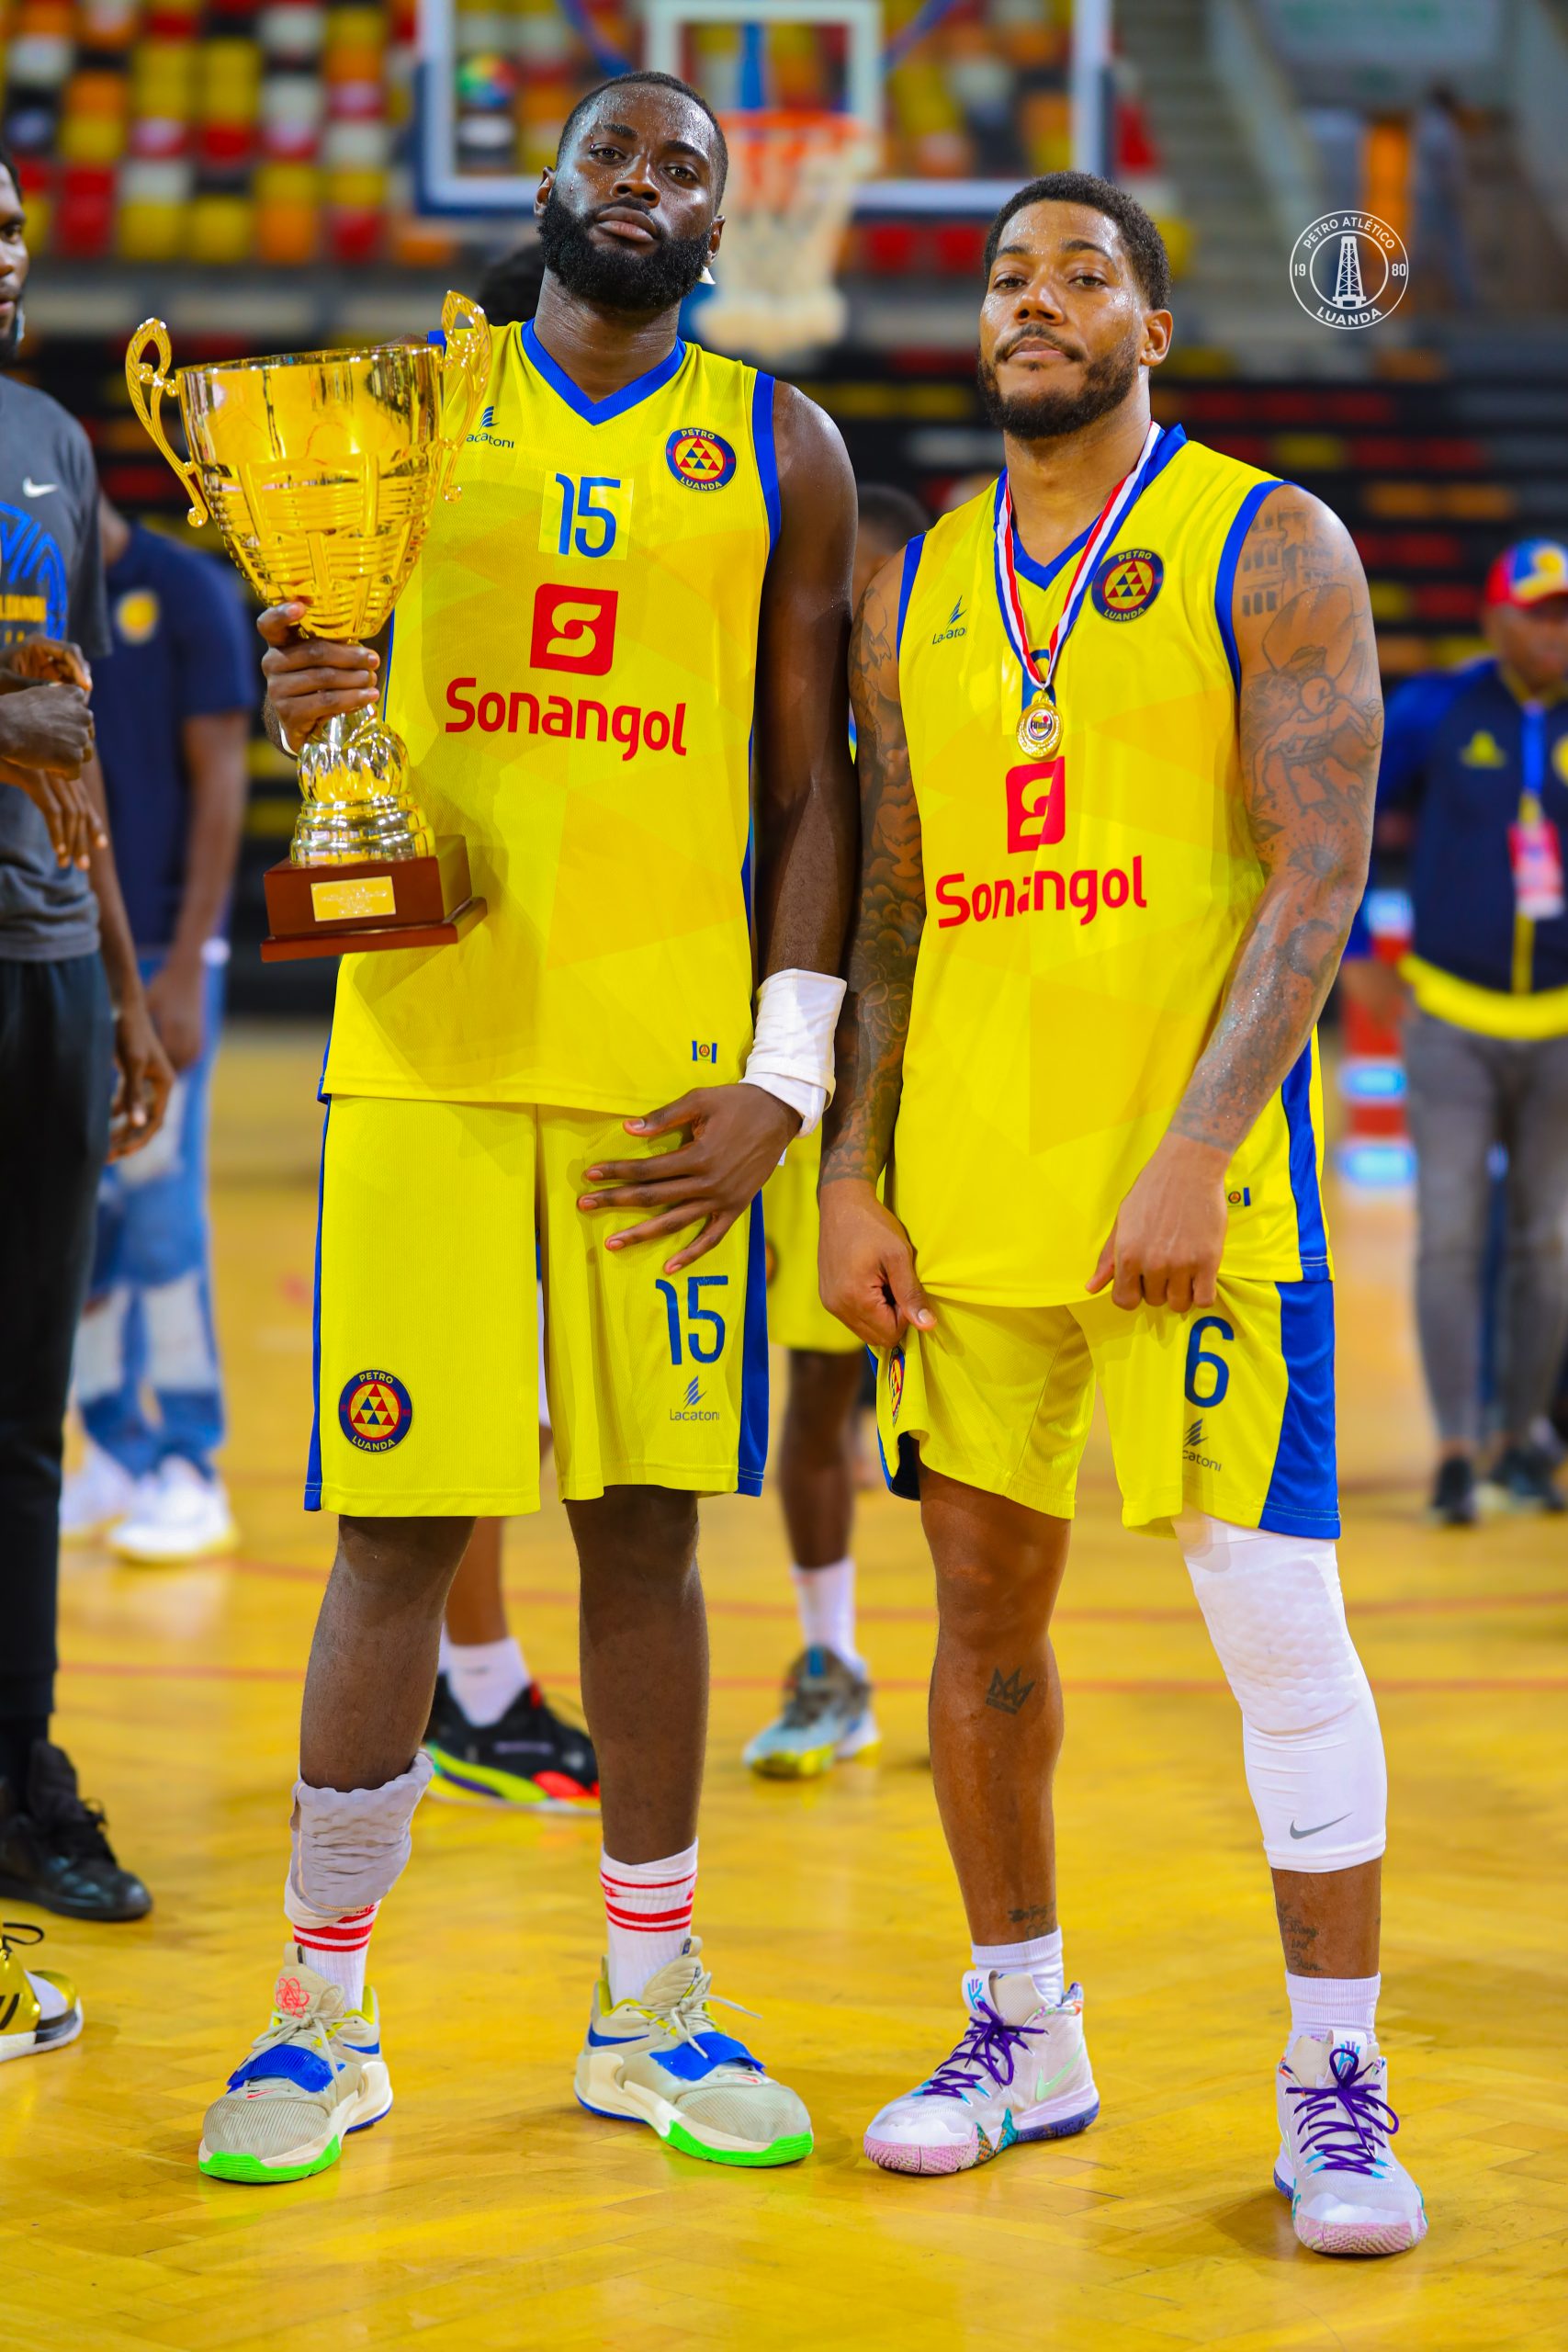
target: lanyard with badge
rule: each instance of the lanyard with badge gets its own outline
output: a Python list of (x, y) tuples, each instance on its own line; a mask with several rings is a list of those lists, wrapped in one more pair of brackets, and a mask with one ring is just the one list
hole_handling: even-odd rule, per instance
[(1523, 787), (1517, 819), (1507, 831), (1517, 916), (1533, 923), (1545, 922), (1560, 918), (1565, 910), (1564, 873), (1558, 827), (1544, 814), (1542, 797), (1546, 769), (1546, 709), (1540, 703), (1529, 702), (1522, 706)]
[(1055, 701), (1055, 676), (1064, 649), (1080, 613), (1104, 547), (1131, 511), (1156, 467), (1164, 430), (1151, 421), (1137, 463), (1114, 488), (1094, 526), (1070, 582), (1063, 608), (1051, 634), (1043, 670), (1031, 650), (1015, 564), (1013, 509), (1010, 480), (1004, 470), (997, 509), (995, 555), (996, 583), (1004, 628), (1032, 692), (1016, 728), (1020, 749), (1035, 757), (1049, 756), (1061, 741), (1062, 721)]

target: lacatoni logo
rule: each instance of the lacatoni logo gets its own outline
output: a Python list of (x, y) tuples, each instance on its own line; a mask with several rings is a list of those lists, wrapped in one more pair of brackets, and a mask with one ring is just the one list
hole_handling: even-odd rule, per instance
[(451, 680), (446, 690), (446, 706), (458, 715), (446, 722), (446, 733), (464, 733), (476, 727), (481, 731), (617, 743), (623, 761), (629, 761), (644, 751), (686, 757), (689, 748), (684, 739), (687, 706), (682, 701), (672, 713), (624, 704), (616, 706), (582, 696), (574, 702), (561, 694), (542, 697), (528, 690), (479, 690), (479, 682), (473, 676)]
[(1080, 926), (1092, 922), (1103, 909), (1119, 910), (1129, 905), (1145, 910), (1148, 902), (1145, 896), (1142, 855), (1134, 857), (1130, 873), (1122, 869), (1080, 869), (1068, 876), (1045, 868), (1015, 879), (1008, 876), (972, 884), (962, 871), (939, 876), (935, 888), (939, 929), (1032, 914), (1076, 912)]
[(587, 675), (606, 675), (614, 660), (618, 591), (543, 582), (536, 592), (530, 654), (531, 667)]

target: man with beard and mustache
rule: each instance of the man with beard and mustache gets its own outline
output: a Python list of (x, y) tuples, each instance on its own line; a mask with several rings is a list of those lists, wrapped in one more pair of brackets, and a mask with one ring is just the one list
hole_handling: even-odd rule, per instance
[(1314, 1034), (1365, 877), (1382, 713), (1366, 584), (1348, 534), (1314, 499), (1151, 424), (1148, 378), (1169, 346), (1168, 265), (1155, 224), (1122, 190), (1066, 173), (1025, 187), (992, 225), (980, 324), (981, 389), (1004, 437), (1005, 473), (881, 572), (859, 615), (852, 660), (863, 811), (863, 878), (820, 1190), (825, 1303), (880, 1352), (879, 1430), (897, 1489), (918, 1498), (938, 1577), (939, 1636), (930, 1705), (934, 1782), (974, 1939), (965, 2029), (949, 2059), (872, 2121), (865, 2150), (887, 2169), (947, 2173), (1089, 2125), (1100, 2105), (1057, 1925), (1051, 1782), (1062, 1736), (1061, 1692), (1048, 1636), (1097, 1382), (1105, 1396), (1126, 1525), (1175, 1531), (1243, 1720), (1247, 1773), (1273, 1872), (1292, 2025), (1276, 2085), (1282, 2149), (1275, 2170), (1303, 2244), (1325, 2253), (1395, 2253), (1424, 2234), (1421, 2195), (1396, 2160), (1374, 2025), (1386, 1783), (1376, 1709), (1347, 1631), (1336, 1563), (1332, 1279), (1319, 1186), (1321, 1113)]
[(339, 1544), (307, 1675), (288, 1894), (289, 1934), (271, 2022), (208, 2115), (199, 2162), (214, 2177), (260, 2182), (321, 2171), (391, 2100), (364, 1958), (377, 1908), (408, 1858), (445, 1598), (476, 1519), (538, 1508), (536, 1254), (558, 1478), (581, 1565), (581, 1692), (601, 1770), (607, 1948), (574, 2086), (590, 2112), (641, 2120), (689, 2155), (751, 2167), (797, 2160), (812, 2144), (807, 2111), (709, 2013), (709, 1973), (691, 1928), (706, 1708), (706, 1635), (696, 1555), (698, 1494), (760, 1489), (767, 1424), (761, 1184), (829, 1095), (855, 834), (845, 673), (856, 498), (847, 455), (829, 420), (792, 389), (681, 341), (677, 309), (719, 249), (726, 145), (705, 102), (666, 74), (635, 74), (594, 91), (570, 115), (536, 201), (546, 269), (536, 317), (498, 336), (483, 410), (396, 615), (395, 651), (296, 640), (297, 606), (264, 615), (271, 727), (292, 749), (319, 717), (375, 703), (378, 666), (434, 830), (463, 832), (488, 914), (457, 945), (344, 958), (328, 1057), (319, 1259), (316, 1419), (306, 1503), (340, 1511)]

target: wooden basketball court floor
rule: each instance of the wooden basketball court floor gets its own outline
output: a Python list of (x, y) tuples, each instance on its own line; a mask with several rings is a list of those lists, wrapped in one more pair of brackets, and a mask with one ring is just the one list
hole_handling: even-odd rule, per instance
[[(1340, 1204), (1346, 1588), (1388, 1736), (1393, 1787), (1382, 2020), (1408, 2160), (1427, 2191), (1432, 2234), (1414, 2256), (1380, 2263), (1324, 2262), (1298, 2249), (1269, 2174), (1283, 1992), (1265, 1876), (1242, 1776), (1238, 1726), (1173, 1547), (1122, 1535), (1098, 1439), (1058, 1629), (1069, 1737), (1058, 1789), (1068, 1973), (1082, 1977), (1104, 2113), (1089, 2134), (944, 2181), (881, 2176), (859, 2153), (866, 2120), (950, 2046), (967, 1944), (933, 1809), (922, 1713), (933, 1623), (915, 1513), (882, 1494), (865, 1500), (856, 1543), (886, 1743), (881, 1759), (808, 1788), (753, 1783), (738, 1760), (795, 1644), (780, 1521), (772, 1498), (708, 1506), (703, 1559), (713, 1627), (714, 1693), (698, 1918), (725, 1994), (761, 2013), (738, 2023), (811, 2106), (818, 2148), (805, 2165), (759, 2176), (699, 2165), (574, 2107), (570, 2078), (599, 1949), (595, 1824), (423, 1808), (413, 1864), (385, 1909), (374, 1953), (398, 2105), (327, 2177), (266, 2191), (204, 2182), (193, 2161), (202, 2109), (263, 2022), (276, 1953), (299, 1683), (333, 1531), (298, 1504), (307, 1430), (318, 1037), (265, 1027), (234, 1032), (219, 1072), (215, 1147), (221, 1317), (234, 1427), (227, 1461), (244, 1545), (225, 1566), (136, 1572), (91, 1551), (72, 1555), (64, 1589), (61, 1730), (157, 1902), (150, 1921), (110, 1930), (52, 1921), (45, 1956), (78, 1974), (89, 2024), (73, 2049), (0, 2072), (0, 2324), (15, 2344), (48, 2347), (954, 2347), (1009, 2342), (1144, 2352), (1567, 2345), (1568, 2121), (1563, 2105), (1568, 1532), (1535, 1520), (1439, 1535), (1418, 1522), (1427, 1441), (1411, 1348), (1405, 1214), (1384, 1204)], [(513, 1527), (506, 1569), (518, 1630), (549, 1688), (574, 1696), (574, 1575), (561, 1512)]]

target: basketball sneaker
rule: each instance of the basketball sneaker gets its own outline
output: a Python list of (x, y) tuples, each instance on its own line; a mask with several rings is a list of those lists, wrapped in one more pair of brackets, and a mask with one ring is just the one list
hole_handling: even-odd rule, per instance
[(71, 1980), (52, 1970), (28, 1970), (17, 1956), (17, 1950), (29, 1948), (43, 1940), (43, 1930), (28, 1923), (0, 1921), (0, 2062), (65, 2047), (82, 2032), (84, 2018), (82, 2005)]
[(287, 1948), (275, 1988), (273, 2018), (230, 2079), (225, 2092), (207, 2111), (197, 2161), (203, 2173), (216, 2178), (257, 2185), (299, 2179), (325, 2170), (339, 2160), (344, 2138), (381, 2120), (393, 2104), (389, 2075), (382, 2056), (376, 1997), (368, 1989), (359, 2010), (348, 2009), (343, 1990), (309, 1967), (296, 1944)]
[(137, 1490), (137, 1480), (111, 1454), (88, 1440), (81, 1466), (63, 1480), (60, 1509), (60, 1541), (64, 1544), (89, 1544), (126, 1515)]
[(431, 1794), (466, 1802), (530, 1807), (551, 1812), (598, 1812), (600, 1799), (598, 1768), (588, 1732), (555, 1714), (536, 1683), (530, 1683), (495, 1723), (479, 1726), (465, 1715), (445, 1674), (438, 1676), (423, 1746), (435, 1770)]
[(743, 1761), (756, 1773), (768, 1777), (807, 1778), (827, 1773), (834, 1762), (858, 1756), (870, 1758), (880, 1745), (880, 1736), (872, 1710), (870, 1683), (834, 1652), (814, 1645), (793, 1662), (784, 1684), (784, 1704), (777, 1717), (754, 1737), (743, 1751)]
[(962, 1981), (970, 2021), (952, 2054), (915, 2090), (894, 2100), (874, 2118), (864, 2137), (864, 2154), (885, 2170), (945, 2175), (977, 2166), (1021, 2142), (1055, 2139), (1079, 2133), (1095, 2120), (1100, 2108), (1084, 2039), (1082, 1986), (1074, 1984), (1055, 2007), (1045, 2006), (1030, 1974), (972, 1971)]
[(222, 1482), (179, 1456), (170, 1456), (139, 1482), (125, 1515), (110, 1530), (107, 1541), (116, 1556), (137, 1565), (180, 1565), (231, 1552), (240, 1540)]
[(1387, 2102), (1387, 2066), (1371, 2034), (1339, 2029), (1294, 2035), (1278, 2069), (1278, 2106), (1281, 2145), (1274, 2174), (1275, 2185), (1292, 2199), (1294, 2232), (1303, 2246), (1326, 2255), (1388, 2255), (1411, 2249), (1425, 2236), (1427, 2225), (1421, 2192), (1390, 2149), (1400, 2121)]
[(579, 2104), (596, 2115), (645, 2121), (669, 2144), (693, 2157), (733, 2166), (775, 2166), (803, 2159), (813, 2146), (809, 2116), (796, 2094), (770, 2078), (744, 2044), (721, 2031), (709, 2013), (711, 1975), (700, 1963), (701, 1939), (693, 1936), (681, 1955), (657, 1973), (638, 1995), (613, 2004), (604, 1970), (595, 1986), (585, 2043), (578, 2060), (574, 2086)]

